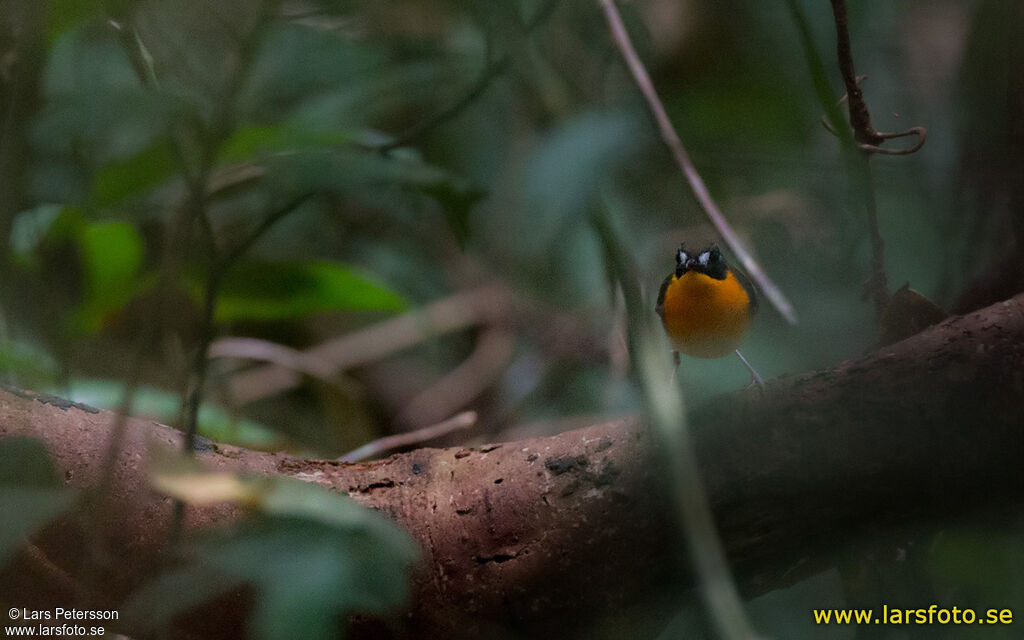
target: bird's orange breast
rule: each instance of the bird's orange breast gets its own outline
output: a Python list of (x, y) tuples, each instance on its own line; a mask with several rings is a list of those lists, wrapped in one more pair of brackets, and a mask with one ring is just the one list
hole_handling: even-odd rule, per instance
[(731, 271), (723, 281), (712, 278), (702, 273), (687, 271), (679, 277), (674, 276), (666, 289), (663, 304), (663, 324), (675, 349), (692, 357), (705, 358), (716, 358), (728, 355), (736, 349), (742, 339), (750, 320), (750, 296)]

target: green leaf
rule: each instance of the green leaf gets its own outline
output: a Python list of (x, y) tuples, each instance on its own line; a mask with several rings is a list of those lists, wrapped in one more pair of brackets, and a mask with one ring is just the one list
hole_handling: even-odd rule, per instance
[[(396, 546), (366, 530), (347, 530), (308, 520), (265, 516), (247, 521), (236, 535), (208, 540), (200, 548), (201, 560), (228, 574), (240, 577), (257, 588), (257, 607), (251, 622), (256, 637), (262, 640), (288, 639), (298, 637), (314, 640), (338, 637), (338, 621), (351, 613), (379, 614), (400, 606), (408, 598), (408, 571), (415, 557), (413, 544), (406, 538), (404, 545)], [(309, 485), (311, 490), (327, 491), (320, 487)]]
[[(365, 530), (398, 549), (408, 544), (408, 538), (401, 530), (375, 512), (362, 507), (347, 497), (300, 480), (289, 478), (276, 478), (262, 496), (258, 507), (265, 513), (277, 516), (302, 518), (348, 530)], [(413, 549), (409, 548), (405, 551), (411, 560), (414, 556)], [(310, 490), (312, 485), (317, 490)]]
[(142, 85), (114, 29), (105, 24), (71, 29), (59, 38), (48, 59), (44, 80), (44, 101), (32, 129), (32, 144), (39, 152), (56, 155), (66, 159), (88, 160), (88, 166), (95, 167), (133, 156), (167, 135), (171, 122), (182, 115), (183, 96), (153, 91)]
[(70, 508), (77, 496), (76, 492), (63, 488), (44, 444), (36, 440), (14, 436), (0, 440), (0, 512), (3, 516), (0, 520), (0, 566), (4, 565), (14, 551), (22, 546), (32, 534)]
[(524, 187), (529, 206), (522, 222), (526, 228), (516, 230), (533, 239), (531, 244), (538, 253), (546, 253), (560, 230), (574, 221), (584, 222), (582, 217), (593, 203), (600, 190), (612, 177), (614, 171), (632, 162), (642, 140), (636, 117), (632, 114), (588, 112), (579, 116), (551, 132), (543, 141), (527, 165)]
[(12, 553), (25, 544), (31, 535), (69, 509), (77, 496), (74, 491), (65, 489), (49, 489), (27, 488), (5, 485), (0, 487), (0, 513), (6, 514), (0, 521), (0, 566), (4, 565)]
[(17, 485), (22, 487), (43, 488), (60, 487), (60, 482), (45, 445), (40, 441), (26, 437), (11, 436), (0, 441), (0, 485)]
[(104, 3), (93, 0), (61, 0), (57, 2), (46, 3), (46, 29), (47, 39), (52, 43), (62, 34), (71, 28), (82, 23), (102, 16), (105, 10)]
[(455, 179), (449, 172), (425, 163), (409, 154), (395, 153), (386, 157), (376, 152), (344, 148), (331, 150), (310, 150), (300, 153), (275, 156), (268, 163), (268, 167), (282, 184), (295, 184), (301, 191), (314, 190), (345, 193), (359, 187), (401, 186), (422, 189), (434, 187)]
[(385, 156), (375, 152), (344, 147), (331, 149), (306, 149), (292, 153), (270, 155), (262, 162), (268, 171), (267, 181), (271, 188), (290, 197), (302, 193), (319, 193), (336, 194), (359, 201), (376, 209), (398, 214), (408, 207), (409, 202), (416, 202), (409, 195), (425, 195), (433, 199), (443, 207), (447, 216), (455, 219), (453, 230), (457, 236), (468, 229), (469, 208), (483, 196), (484, 192), (468, 180), (441, 168), (427, 164), (402, 149)]
[[(319, 485), (288, 478), (236, 478), (237, 485), (245, 489), (236, 493), (235, 502), (255, 513), (235, 526), (204, 534), (193, 543), (190, 556), (195, 562), (166, 574), (136, 593), (127, 607), (133, 617), (158, 625), (237, 584), (244, 583), (256, 588), (256, 607), (250, 622), (255, 637), (266, 640), (300, 637), (313, 639), (338, 637), (338, 623), (351, 613), (381, 613), (401, 605), (408, 597), (408, 572), (419, 555), (414, 544), (402, 530), (381, 515)], [(204, 480), (204, 475), (184, 466), (180, 471), (192, 488)], [(161, 482), (173, 488), (183, 486), (174, 482), (174, 465), (167, 466)], [(222, 487), (224, 473), (206, 473), (206, 479)], [(172, 495), (188, 498), (207, 494), (190, 490)]]
[[(340, 35), (336, 30), (320, 30), (297, 24), (279, 22), (270, 28), (261, 42), (259, 51), (252, 65), (252, 71), (239, 97), (239, 109), (243, 120), (260, 122), (277, 121), (311, 98), (331, 93), (353, 91), (353, 87), (374, 80), (387, 61), (383, 54), (367, 46), (364, 40)], [(340, 126), (349, 130), (360, 124), (351, 122), (351, 117), (366, 118), (365, 109), (337, 109), (328, 118), (320, 119), (323, 124), (331, 123), (335, 131)]]
[(178, 614), (189, 611), (239, 586), (243, 579), (224, 573), (202, 563), (166, 571), (133, 593), (121, 610), (130, 628), (153, 631), (169, 625)]
[(285, 125), (251, 125), (235, 131), (221, 147), (219, 157), (222, 162), (238, 162), (252, 160), (265, 153), (297, 149), (321, 148), (340, 145), (352, 142), (352, 136), (343, 132), (321, 132), (305, 130)]
[(78, 239), (82, 258), (85, 283), (85, 300), (72, 319), (72, 328), (89, 333), (98, 331), (109, 314), (121, 308), (138, 292), (142, 283), (137, 278), (143, 255), (143, 245), (141, 237), (134, 227), (126, 223), (95, 223), (83, 225)]
[(523, 286), (562, 305), (589, 304), (602, 292), (602, 265), (600, 248), (593, 234), (579, 232), (587, 223), (586, 217), (602, 191), (614, 183), (617, 172), (634, 162), (641, 147), (649, 142), (635, 113), (590, 111), (583, 113), (547, 133), (527, 162), (523, 183), (524, 200), (519, 215), (502, 218), (500, 232), (513, 238), (529, 238), (529, 242), (516, 243), (515, 263), (506, 271)]
[(314, 262), (244, 263), (233, 267), (224, 280), (217, 304), (216, 319), (221, 322), (244, 320), (279, 320), (299, 318), (318, 312), (346, 310), (371, 311), (391, 311), (401, 309), (406, 302), (398, 294), (347, 266), (325, 261)]
[(128, 157), (112, 162), (99, 169), (94, 176), (92, 187), (92, 197), (94, 204), (103, 207), (110, 207), (139, 194), (166, 181), (177, 173), (178, 167), (169, 141), (161, 139)]

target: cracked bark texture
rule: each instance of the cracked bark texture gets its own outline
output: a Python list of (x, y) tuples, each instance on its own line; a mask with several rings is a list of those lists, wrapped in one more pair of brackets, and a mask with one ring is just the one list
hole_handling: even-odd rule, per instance
[[(867, 528), (946, 518), (993, 506), (1018, 508), (1024, 498), (1024, 402), (1024, 294), (971, 314), (949, 319), (909, 339), (827, 370), (773, 380), (764, 391), (735, 392), (691, 412), (691, 427), (719, 530), (741, 589), (752, 595), (786, 585), (829, 565), (829, 552)], [(664, 475), (646, 427), (636, 419), (626, 418), (551, 437), (463, 449), (421, 449), (372, 463), (342, 464), (205, 444), (197, 455), (212, 468), (288, 475), (343, 491), (401, 523), (423, 547), (424, 559), (415, 574), (416, 598), (399, 633), (420, 637), (499, 637), (506, 632), (540, 637), (585, 630), (599, 615), (651, 601), (670, 581), (683, 590), (690, 584), (687, 574), (675, 571), (679, 548), (670, 529)], [(171, 502), (147, 488), (143, 462), (152, 443), (179, 446), (181, 434), (156, 423), (132, 420), (120, 456), (106, 524), (107, 542), (120, 558), (102, 582), (101, 600), (112, 604), (153, 571), (170, 523)], [(0, 391), (0, 436), (27, 435), (44, 440), (70, 485), (90, 486), (99, 475), (113, 414), (15, 390)], [(72, 521), (50, 526), (36, 542), (57, 566), (74, 577), (82, 574), (81, 531)], [(24, 558), (0, 575), (0, 595), (18, 585), (52, 601), (56, 588)], [(244, 599), (235, 598), (205, 613), (205, 624), (232, 626), (244, 613)], [(187, 524), (194, 528), (222, 523), (235, 516), (231, 508), (189, 509)]]

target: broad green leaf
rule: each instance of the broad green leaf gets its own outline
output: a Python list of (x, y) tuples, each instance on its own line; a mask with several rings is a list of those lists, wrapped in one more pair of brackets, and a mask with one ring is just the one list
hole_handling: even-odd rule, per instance
[(90, 332), (98, 331), (107, 315), (121, 308), (138, 292), (141, 284), (137, 276), (142, 262), (143, 252), (142, 240), (135, 228), (126, 223), (95, 223), (83, 225), (79, 238), (85, 283), (85, 301), (72, 320), (73, 327), (81, 331)]
[(126, 223), (96, 223), (85, 226), (81, 240), (88, 293), (92, 298), (99, 300), (107, 298), (125, 298), (124, 294), (117, 291), (132, 280), (141, 264), (143, 254), (142, 239), (134, 227)]
[[(368, 530), (339, 529), (320, 522), (294, 518), (262, 517), (246, 522), (235, 535), (206, 541), (201, 547), (202, 561), (230, 575), (239, 576), (257, 588), (257, 605), (252, 620), (254, 635), (262, 640), (288, 639), (298, 637), (313, 639), (338, 637), (340, 620), (350, 613), (376, 614), (392, 610), (408, 599), (408, 570), (416, 558), (415, 547), (403, 533), (403, 544), (396, 545)], [(321, 487), (309, 485), (311, 490), (327, 491)]]
[(113, 18), (123, 15), (128, 9), (133, 0), (60, 0), (55, 2), (44, 3), (46, 11), (46, 32), (48, 39), (51, 43), (64, 33), (74, 27), (104, 18)]
[(62, 487), (44, 444), (36, 440), (13, 436), (0, 440), (0, 514), (4, 514), (0, 521), (0, 566), (4, 565), (12, 552), (22, 546), (33, 533), (68, 509), (73, 503), (77, 494), (73, 491)]
[(10, 485), (0, 485), (0, 513), (6, 514), (0, 520), (0, 566), (4, 565), (12, 553), (25, 544), (31, 535), (69, 509), (76, 499), (76, 492), (68, 489), (52, 489), (28, 488)]
[(585, 112), (551, 131), (542, 139), (526, 164), (520, 215), (502, 218), (500, 232), (514, 238), (527, 238), (531, 241), (516, 244), (515, 262), (508, 271), (524, 285), (530, 287), (537, 293), (570, 305), (591, 303), (601, 292), (602, 263), (598, 244), (592, 234), (580, 232), (587, 224), (586, 216), (603, 190), (613, 184), (618, 171), (634, 162), (641, 145), (648, 143), (636, 113)]
[[(276, 121), (296, 107), (315, 96), (348, 90), (355, 85), (373, 80), (386, 62), (383, 54), (367, 46), (363, 39), (343, 37), (335, 30), (319, 30), (293, 23), (278, 23), (271, 28), (261, 42), (250, 76), (239, 97), (239, 107), (244, 120), (259, 122)], [(337, 111), (324, 124), (331, 122), (334, 128), (351, 129), (350, 115), (360, 115), (353, 110)]]
[(342, 148), (330, 150), (314, 149), (300, 153), (280, 154), (268, 159), (266, 163), (280, 186), (287, 186), (295, 190), (346, 193), (359, 188), (403, 187), (416, 189), (424, 192), (436, 189), (446, 184), (458, 192), (472, 192), (477, 191), (469, 182), (442, 169), (425, 163), (411, 154), (395, 152), (387, 157), (373, 151)]
[(90, 166), (101, 166), (131, 157), (167, 135), (171, 120), (180, 113), (182, 97), (153, 91), (142, 85), (114, 29), (102, 24), (72, 29), (59, 38), (48, 59), (44, 80), (44, 100), (41, 111), (34, 120), (31, 135), (32, 144), (40, 152), (68, 158), (88, 159)]
[(240, 577), (230, 575), (204, 564), (193, 564), (181, 568), (171, 569), (160, 575), (133, 593), (128, 601), (123, 607), (122, 612), (131, 628), (155, 631), (172, 623), (175, 616), (193, 609), (239, 586), (242, 581)]
[(352, 136), (342, 132), (323, 132), (307, 131), (287, 126), (267, 125), (253, 125), (236, 130), (222, 146), (219, 154), (221, 162), (239, 162), (257, 159), (261, 154), (295, 149), (305, 149), (335, 146), (352, 142)]
[(0, 486), (15, 485), (36, 488), (52, 488), (61, 486), (58, 477), (45, 445), (41, 441), (24, 437), (12, 436), (0, 440)]
[(92, 187), (92, 197), (94, 204), (103, 207), (113, 206), (131, 197), (136, 196), (168, 180), (178, 172), (178, 166), (169, 141), (161, 139), (130, 156), (110, 163), (98, 170), (95, 174)]
[(528, 207), (521, 224), (527, 229), (516, 229), (532, 239), (531, 244), (537, 252), (546, 253), (555, 237), (565, 224), (584, 223), (583, 216), (614, 172), (631, 162), (643, 138), (637, 119), (633, 114), (588, 112), (582, 114), (549, 133), (541, 143), (528, 163), (524, 184)]
[(259, 501), (259, 509), (268, 514), (276, 516), (302, 518), (345, 529), (357, 530), (364, 529), (397, 548), (408, 544), (408, 539), (398, 528), (375, 512), (360, 506), (349, 498), (338, 493), (326, 490), (316, 485), (311, 489), (310, 483), (290, 478), (276, 478), (269, 485)]
[(104, 3), (96, 0), (61, 0), (57, 2), (51, 2), (44, 5), (46, 9), (46, 32), (48, 40), (52, 43), (62, 34), (73, 27), (89, 20), (96, 19), (103, 15), (105, 8)]
[(407, 149), (399, 149), (386, 156), (376, 152), (349, 148), (329, 149), (306, 149), (299, 152), (273, 155), (264, 159), (263, 164), (268, 168), (268, 182), (275, 191), (291, 194), (312, 192), (337, 194), (360, 201), (373, 208), (400, 215), (413, 203), (422, 202), (422, 196), (426, 196), (438, 203), (443, 210), (452, 232), (461, 243), (468, 237), (470, 209), (487, 193), (470, 181), (443, 169), (423, 162)]
[(400, 295), (345, 265), (324, 261), (310, 262), (266, 263), (244, 263), (233, 267), (224, 280), (217, 303), (216, 319), (221, 322), (244, 320), (282, 320), (302, 317), (318, 312), (348, 310), (371, 311), (390, 311), (400, 309), (406, 304)]
[[(201, 535), (191, 546), (192, 564), (172, 570), (137, 592), (127, 607), (133, 617), (158, 625), (241, 582), (256, 589), (256, 607), (250, 622), (254, 636), (264, 640), (283, 638), (333, 638), (339, 636), (339, 622), (352, 613), (381, 613), (401, 605), (408, 597), (408, 571), (419, 555), (414, 544), (404, 532), (381, 515), (319, 485), (282, 477), (237, 477), (235, 503), (248, 508), (250, 516), (236, 525)], [(199, 473), (186, 466), (179, 475), (192, 487), (206, 479), (214, 486), (225, 486), (223, 472)], [(175, 488), (171, 495), (205, 502), (205, 496), (190, 489), (179, 493), (171, 466), (159, 482)]]

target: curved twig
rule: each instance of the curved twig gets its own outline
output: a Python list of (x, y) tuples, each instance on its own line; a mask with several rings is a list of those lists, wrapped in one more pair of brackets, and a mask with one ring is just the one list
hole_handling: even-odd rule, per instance
[(911, 147), (904, 149), (886, 149), (875, 145), (861, 144), (859, 146), (864, 152), (888, 155), (908, 155), (916, 152), (924, 145), (926, 138), (926, 128), (921, 126), (915, 126), (904, 131), (895, 133), (879, 132), (879, 136), (883, 139), (894, 139), (913, 135), (917, 136), (917, 142)]
[(414, 397), (400, 413), (396, 422), (407, 425), (430, 424), (468, 404), (493, 385), (505, 369), (513, 354), (515, 343), (513, 336), (503, 328), (493, 327), (483, 332), (471, 354), (460, 364)]
[(754, 280), (769, 301), (790, 324), (796, 324), (797, 318), (794, 308), (778, 286), (768, 276), (746, 248), (710, 195), (706, 185), (693, 164), (670, 120), (649, 76), (634, 47), (613, 0), (599, 0), (605, 14), (612, 36), (624, 59), (626, 64), (641, 92), (644, 96), (655, 119), (664, 143), (668, 146), (681, 169), (696, 199), (725, 242), (737, 257), (750, 278)]
[(370, 442), (338, 458), (336, 461), (350, 463), (357, 462), (384, 452), (432, 440), (456, 431), (468, 429), (475, 425), (477, 420), (477, 412), (467, 410), (437, 424), (412, 431), (384, 437)]
[[(872, 137), (877, 138), (879, 142), (913, 135), (917, 137), (917, 143), (907, 149), (887, 149), (874, 144), (858, 142), (857, 146), (863, 151), (870, 154), (895, 155), (909, 155), (919, 150), (925, 143), (927, 131), (924, 126), (915, 126), (901, 132), (881, 132), (871, 129)], [(829, 121), (826, 115), (822, 113), (821, 120), (822, 126), (834, 136), (839, 137), (839, 134)], [(862, 81), (866, 79), (866, 74), (855, 77), (855, 83), (859, 86)], [(848, 101), (849, 93), (845, 93), (836, 104), (842, 104)]]
[[(508, 312), (511, 302), (508, 292), (500, 288), (486, 285), (474, 290), (462, 292), (410, 312), (326, 341), (304, 352), (318, 360), (331, 363), (333, 374), (380, 359), (432, 337), (487, 322)], [(275, 365), (265, 365), (233, 375), (228, 385), (228, 396), (234, 404), (241, 405), (290, 389), (301, 383), (301, 377), (293, 370)]]

